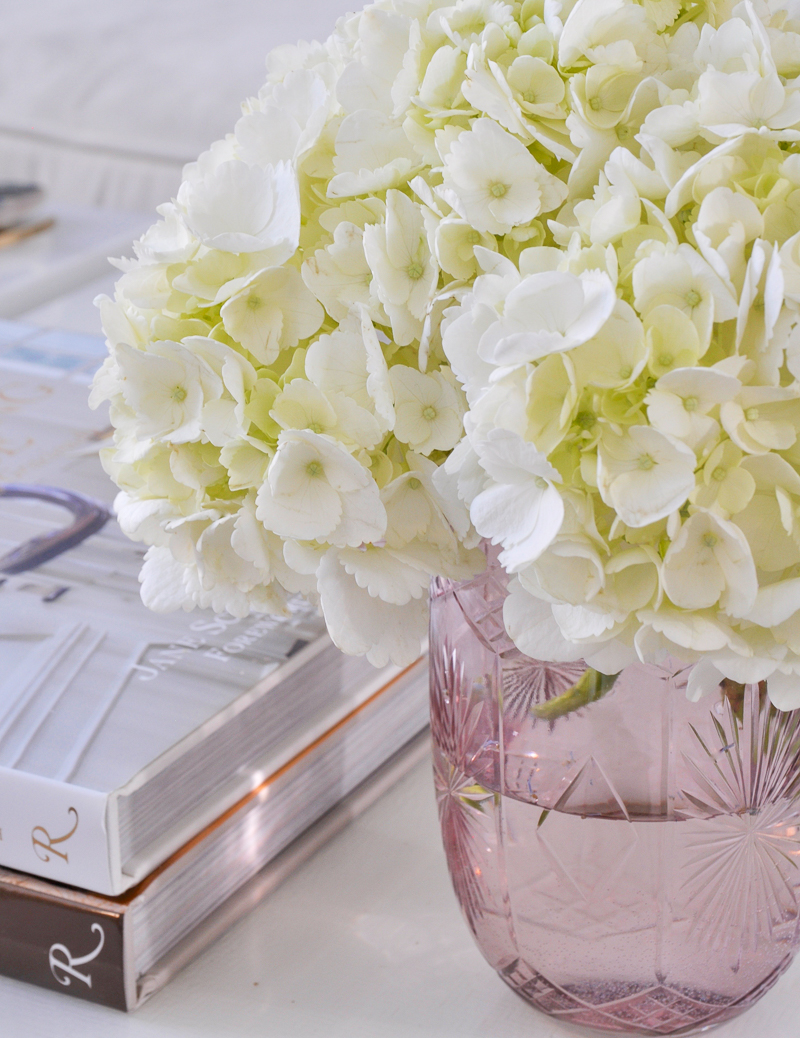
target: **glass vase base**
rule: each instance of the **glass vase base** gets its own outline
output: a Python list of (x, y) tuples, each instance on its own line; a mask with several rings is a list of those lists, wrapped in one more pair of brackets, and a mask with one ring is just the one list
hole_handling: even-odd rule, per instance
[(587, 982), (579, 992), (564, 989), (553, 984), (526, 963), (517, 960), (498, 973), (517, 995), (540, 1012), (568, 1026), (571, 1034), (580, 1034), (591, 1038), (598, 1035), (621, 1034), (648, 1036), (687, 1036), (709, 1032), (743, 1013), (766, 993), (786, 971), (793, 960), (790, 954), (757, 988), (735, 1001), (712, 993), (688, 989), (680, 990), (663, 985), (650, 986), (603, 981), (593, 985)]

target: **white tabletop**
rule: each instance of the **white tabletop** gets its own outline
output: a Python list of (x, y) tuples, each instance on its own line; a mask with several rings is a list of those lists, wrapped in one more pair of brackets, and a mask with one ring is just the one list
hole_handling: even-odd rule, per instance
[[(426, 761), (326, 847), (135, 1014), (129, 1016), (0, 977), (0, 1033), (3, 1038), (564, 1038), (577, 1033), (537, 1013), (509, 990), (481, 958), (462, 919), (453, 896), (439, 840), (430, 769)], [(771, 992), (748, 1013), (713, 1032), (719, 1038), (797, 1038), (800, 1028), (800, 964), (796, 964)]]

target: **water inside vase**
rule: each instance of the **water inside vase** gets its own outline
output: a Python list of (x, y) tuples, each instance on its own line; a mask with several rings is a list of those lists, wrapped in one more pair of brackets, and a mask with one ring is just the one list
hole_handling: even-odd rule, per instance
[[(722, 1022), (745, 994), (752, 1002), (790, 963), (797, 925), (796, 892), (786, 882), (797, 869), (784, 856), (786, 846), (797, 856), (796, 808), (779, 804), (770, 822), (748, 815), (674, 821), (589, 817), (540, 807), (487, 789), (472, 774), (459, 774), (460, 804), (443, 811), (443, 830), (453, 882), (466, 915), (486, 958), (512, 987), (542, 1010), (574, 1023), (599, 1029), (657, 1034), (689, 1033), (704, 1024)], [(440, 758), (439, 773), (458, 774), (458, 767)], [(440, 795), (452, 800), (451, 791), (440, 786)], [(781, 817), (787, 807), (792, 818)]]

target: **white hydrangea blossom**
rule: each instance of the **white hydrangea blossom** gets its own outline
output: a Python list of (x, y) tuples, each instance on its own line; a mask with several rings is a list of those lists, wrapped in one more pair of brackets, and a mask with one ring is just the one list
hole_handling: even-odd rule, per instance
[(497, 544), (512, 579), (505, 624), (522, 652), (550, 659), (583, 659), (606, 673), (667, 653), (703, 663), (692, 672), (690, 695), (712, 689), (723, 679), (764, 682), (779, 708), (800, 707), (800, 48), (792, 14), (778, 2), (690, 3), (686, 0), (380, 0), (341, 21), (327, 42), (278, 48), (268, 59), (268, 80), (229, 135), (186, 169), (183, 186), (122, 268), (114, 300), (99, 301), (111, 353), (94, 383), (93, 402), (109, 399), (117, 441), (103, 461), (119, 485), (118, 511), (124, 531), (150, 545), (142, 577), (142, 597), (154, 609), (206, 606), (236, 614), (284, 608), (285, 594), (304, 593), (318, 601), (337, 645), (381, 663), (413, 660), (425, 639), (427, 582), (434, 573), (461, 580), (483, 566), (479, 537)]

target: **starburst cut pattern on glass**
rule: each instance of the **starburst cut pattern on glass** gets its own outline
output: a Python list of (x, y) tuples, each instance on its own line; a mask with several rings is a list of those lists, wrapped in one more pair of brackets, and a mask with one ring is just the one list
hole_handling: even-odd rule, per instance
[(510, 656), (504, 660), (502, 673), (504, 714), (511, 718), (524, 718), (535, 705), (560, 695), (577, 681), (586, 669), (582, 662), (564, 663), (544, 663), (520, 654), (516, 656)]
[(494, 794), (477, 783), (465, 770), (464, 763), (472, 760), (475, 732), (480, 728), (483, 703), (472, 699), (472, 688), (454, 651), (444, 642), (441, 651), (432, 661), (431, 709), (432, 727), (436, 737), (434, 752), (434, 777), (439, 817), (443, 833), (454, 849), (458, 860), (458, 866), (450, 870), (456, 894), (471, 925), (487, 908), (479, 867), (473, 864), (481, 855), (481, 837), (485, 822), (484, 812), (493, 806)]
[(800, 883), (800, 721), (795, 714), (782, 713), (772, 708), (763, 692), (752, 689), (741, 704), (741, 719), (728, 699), (723, 700), (722, 720), (713, 716), (714, 741), (709, 740), (693, 729), (698, 755), (682, 754), (694, 781), (694, 788), (681, 790), (687, 802), (679, 815), (698, 828), (687, 844), (688, 853), (682, 865), (682, 882), (694, 892), (686, 904), (695, 915), (695, 934), (713, 947), (723, 946), (733, 932), (741, 932), (739, 960), (764, 937), (796, 945)]

